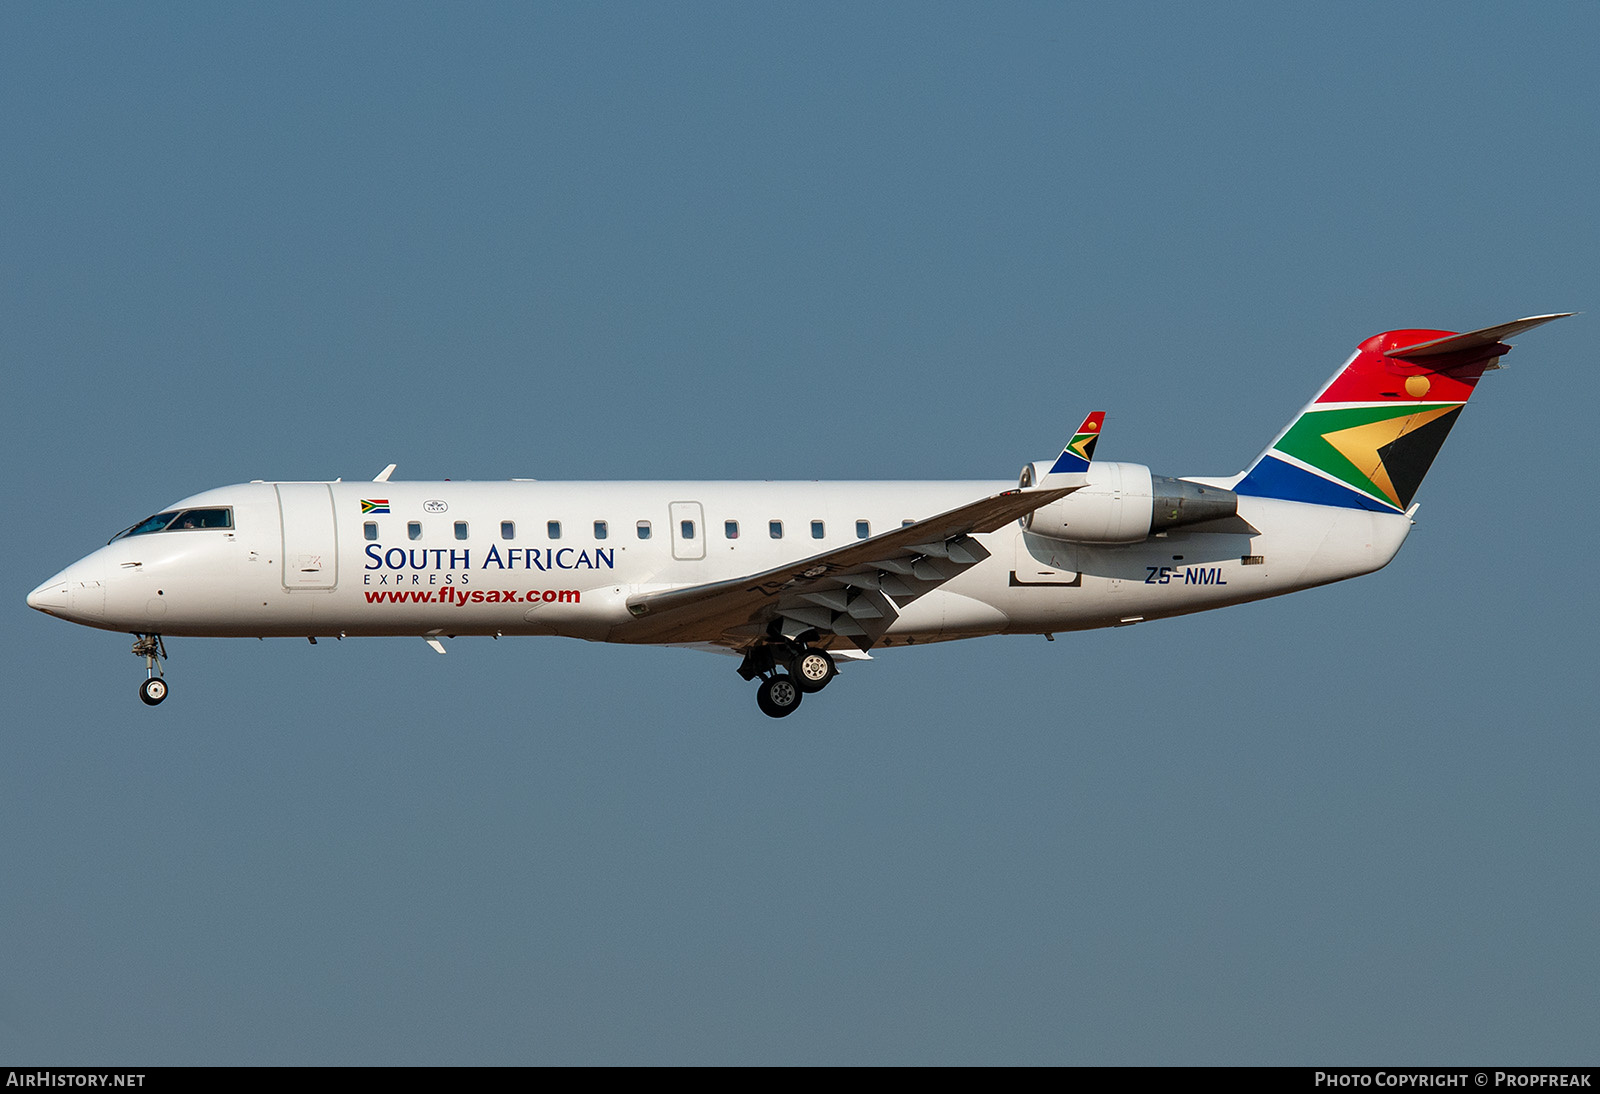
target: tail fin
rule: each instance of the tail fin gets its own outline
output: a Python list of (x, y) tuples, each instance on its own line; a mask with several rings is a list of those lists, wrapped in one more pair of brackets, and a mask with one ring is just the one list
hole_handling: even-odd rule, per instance
[(1532, 317), (1463, 334), (1429, 330), (1396, 330), (1364, 340), (1354, 355), (1247, 470), (1234, 488), (1235, 493), (1386, 512), (1405, 511), (1482, 373), (1498, 367), (1498, 358), (1511, 349), (1502, 340), (1572, 312)]

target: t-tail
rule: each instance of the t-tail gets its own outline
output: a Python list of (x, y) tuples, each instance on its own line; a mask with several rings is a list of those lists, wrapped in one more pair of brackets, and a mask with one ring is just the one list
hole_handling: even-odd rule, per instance
[(1405, 329), (1378, 334), (1361, 343), (1354, 355), (1256, 460), (1233, 487), (1235, 493), (1383, 512), (1407, 511), (1424, 476), (1483, 373), (1498, 367), (1498, 359), (1511, 349), (1503, 340), (1572, 312), (1531, 317), (1462, 334), (1432, 330)]

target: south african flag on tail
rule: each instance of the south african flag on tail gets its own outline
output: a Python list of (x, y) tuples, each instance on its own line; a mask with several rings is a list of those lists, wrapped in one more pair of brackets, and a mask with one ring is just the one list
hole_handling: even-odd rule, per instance
[(1463, 334), (1433, 330), (1403, 329), (1376, 335), (1363, 342), (1349, 361), (1254, 462), (1232, 489), (1240, 494), (1392, 513), (1407, 510), (1428, 469), (1483, 373), (1498, 367), (1498, 359), (1510, 349), (1502, 340), (1569, 313), (1536, 316)]

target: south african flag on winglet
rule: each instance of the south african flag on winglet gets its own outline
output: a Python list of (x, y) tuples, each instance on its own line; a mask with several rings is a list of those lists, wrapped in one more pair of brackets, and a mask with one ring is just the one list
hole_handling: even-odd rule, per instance
[(361, 499), (361, 511), (362, 515), (375, 514), (389, 514), (391, 510), (388, 499)]
[(1086, 461), (1092, 461), (1094, 446), (1099, 437), (1103, 412), (1096, 412), (1082, 424), (1080, 432), (1073, 437), (1067, 448)]
[(1064, 449), (1050, 470), (1050, 474), (1072, 473), (1079, 474), (1086, 472), (1093, 457), (1093, 452), (1103, 424), (1104, 412), (1097, 411), (1090, 414), (1080, 426), (1078, 431)]

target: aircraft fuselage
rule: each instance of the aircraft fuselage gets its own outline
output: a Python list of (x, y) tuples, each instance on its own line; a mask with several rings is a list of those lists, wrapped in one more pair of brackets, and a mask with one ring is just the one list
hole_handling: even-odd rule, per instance
[[(40, 586), (29, 602), (67, 620), (110, 630), (180, 636), (562, 635), (599, 641), (634, 641), (627, 599), (635, 594), (736, 578), (886, 531), (1010, 487), (1005, 482), (451, 482), (251, 483), (215, 489), (183, 499), (169, 510), (227, 509), (232, 528), (173, 529), (116, 539)], [(1131, 545), (1074, 544), (1036, 536), (1015, 523), (975, 536), (990, 556), (907, 605), (876, 646), (893, 646), (990, 634), (1059, 632), (1153, 620), (1272, 596), (1371, 572), (1390, 561), (1411, 526), (1405, 515), (1242, 497), (1239, 514), (1250, 530), (1177, 529)], [(685, 630), (674, 642), (717, 643), (723, 635)]]

